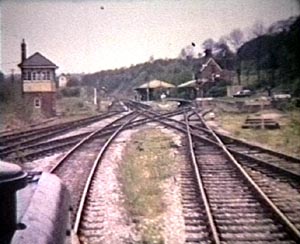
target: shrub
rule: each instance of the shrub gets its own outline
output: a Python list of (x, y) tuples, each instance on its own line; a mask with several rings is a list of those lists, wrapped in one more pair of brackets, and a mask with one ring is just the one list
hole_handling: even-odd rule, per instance
[(61, 94), (65, 97), (79, 97), (80, 95), (80, 88), (78, 87), (65, 87), (67, 88), (63, 88), (61, 91)]

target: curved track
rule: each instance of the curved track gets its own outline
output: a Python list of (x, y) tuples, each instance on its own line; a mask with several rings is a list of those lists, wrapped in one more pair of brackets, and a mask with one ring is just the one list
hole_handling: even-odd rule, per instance
[[(55, 174), (60, 177), (67, 186), (71, 194), (71, 201), (75, 210), (72, 215), (72, 221), (74, 224), (76, 212), (78, 210), (81, 197), (83, 191), (87, 181), (90, 177), (90, 173), (92, 169), (96, 167), (95, 162), (99, 160), (98, 157), (99, 153), (102, 149), (107, 144), (107, 140), (110, 140), (110, 134), (103, 137), (97, 137), (97, 134), (101, 132), (101, 129), (95, 131), (88, 136), (83, 139), (65, 154), (63, 158), (49, 171)], [(111, 126), (116, 123), (123, 129), (123, 123), (124, 125), (138, 116), (133, 112), (113, 122), (109, 125)]]
[[(297, 159), (251, 145), (248, 147), (238, 140), (214, 133), (206, 124), (202, 116), (197, 111), (187, 108), (184, 122), (171, 117), (180, 114), (183, 110), (162, 114), (150, 110), (136, 103), (125, 101), (126, 106), (139, 110), (138, 114), (133, 112), (96, 131), (77, 135), (69, 139), (60, 139), (62, 143), (56, 146), (60, 147), (66, 143), (73, 147), (57, 164), (51, 171), (61, 177), (68, 187), (72, 195), (72, 201), (74, 208), (72, 219), (74, 226), (73, 230), (85, 240), (101, 242), (103, 216), (101, 212), (101, 201), (105, 201), (95, 188), (99, 179), (97, 172), (101, 163), (101, 159), (107, 148), (121, 130), (128, 129), (151, 121), (155, 121), (179, 131), (185, 137), (183, 151), (186, 156), (186, 162), (182, 163), (180, 180), (183, 211), (183, 215), (185, 223), (186, 243), (300, 243), (300, 193), (299, 173), (285, 165), (294, 165), (298, 163)], [(136, 119), (141, 115), (146, 118)]]
[[(182, 172), (182, 185), (184, 213), (187, 226), (187, 242), (235, 243), (257, 241), (261, 243), (267, 242), (294, 243), (299, 242), (299, 227), (300, 219), (297, 214), (300, 208), (299, 194), (296, 190), (299, 182), (295, 178), (289, 181), (289, 174), (284, 169), (271, 173), (270, 168), (254, 165), (250, 166), (236, 160), (217, 135), (206, 126), (204, 121), (197, 119), (198, 115), (194, 112), (188, 117), (194, 123), (186, 129), (182, 128), (183, 122), (176, 122), (169, 118), (160, 118), (160, 122), (182, 132), (190, 131), (191, 135), (190, 150), (194, 149), (195, 163), (189, 166), (185, 165)], [(214, 205), (205, 207), (205, 198)], [(205, 214), (202, 209), (209, 209), (211, 214)], [(196, 174), (202, 175), (200, 184)], [(197, 174), (194, 164), (200, 168)], [(209, 231), (207, 224), (210, 223)]]
[(104, 114), (86, 118), (84, 119), (63, 123), (27, 131), (25, 131), (0, 137), (0, 147), (1, 145), (0, 153), (0, 157), (3, 158), (12, 153), (27, 146), (35, 144), (53, 138), (58, 135), (86, 126), (98, 121), (114, 116), (118, 113), (115, 112), (109, 112)]
[[(262, 242), (280, 242), (295, 243), (300, 240), (300, 234), (297, 228), (284, 213), (277, 208), (276, 204), (267, 197), (264, 192), (271, 189), (264, 188), (264, 191), (258, 186), (223, 146), (218, 147), (214, 144), (209, 144), (189, 134), (189, 143), (192, 160), (196, 162), (206, 196), (208, 200), (208, 204), (205, 209), (209, 209), (208, 217), (210, 213), (213, 220), (210, 229), (218, 231), (213, 237), (212, 243), (221, 243)], [(289, 211), (295, 211), (290, 206)], [(258, 176), (256, 180), (263, 180)]]

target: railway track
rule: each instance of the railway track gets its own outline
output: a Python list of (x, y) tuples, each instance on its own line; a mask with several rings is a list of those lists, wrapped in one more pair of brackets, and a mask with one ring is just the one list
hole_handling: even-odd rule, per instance
[[(185, 109), (189, 113), (182, 122), (172, 117), (181, 114), (183, 110), (162, 114), (132, 104), (132, 109), (139, 109), (139, 115), (133, 112), (92, 133), (86, 133), (78, 136), (71, 146), (74, 146), (51, 171), (59, 176), (67, 185), (72, 195), (72, 201), (74, 208), (72, 215), (73, 229), (83, 242), (98, 243), (103, 240), (104, 204), (105, 199), (97, 189), (97, 183), (104, 178), (98, 172), (101, 159), (109, 145), (122, 130), (129, 129), (152, 121), (156, 121), (183, 133), (186, 137), (184, 152), (188, 154), (186, 164), (182, 164), (180, 181), (183, 211), (183, 215), (185, 223), (186, 243), (300, 243), (300, 218), (298, 213), (300, 209), (299, 180), (298, 176), (289, 170), (277, 165), (265, 166), (270, 164), (259, 158), (247, 155), (247, 150), (236, 150), (241, 144), (234, 145), (234, 140), (225, 138), (214, 133), (206, 124), (202, 117), (195, 110)], [(141, 115), (145, 117), (137, 119)], [(283, 158), (288, 160), (288, 156)]]
[[(93, 132), (78, 143), (71, 149), (66, 153), (62, 159), (57, 162), (55, 166), (53, 166), (50, 172), (55, 174), (62, 179), (62, 180), (67, 186), (71, 194), (71, 201), (73, 205), (72, 223), (74, 223), (76, 217), (76, 213), (79, 207), (81, 196), (83, 193), (86, 182), (89, 182), (91, 177), (90, 174), (91, 170), (95, 170), (97, 164), (100, 156), (99, 151), (103, 153), (104, 148), (109, 144), (107, 142), (112, 140), (109, 134), (103, 137), (97, 137), (96, 135), (102, 131), (100, 129)], [(131, 113), (126, 115), (116, 121), (112, 122), (109, 126), (111, 126), (116, 123), (119, 124), (119, 129), (116, 129), (113, 135), (116, 136), (116, 131), (120, 131), (126, 125), (137, 117), (136, 112)], [(121, 124), (121, 120), (123, 121)]]
[[(72, 215), (73, 229), (74, 233), (79, 236), (80, 240), (84, 240), (90, 243), (97, 243), (101, 242), (103, 235), (103, 225), (104, 217), (103, 203), (106, 199), (99, 193), (98, 187), (99, 181), (103, 180), (103, 174), (101, 177), (101, 168), (100, 166), (102, 157), (110, 144), (121, 131), (130, 128), (144, 124), (151, 121), (150, 119), (136, 118), (138, 116), (143, 115), (143, 112), (138, 115), (131, 115), (131, 118), (127, 118), (125, 122), (121, 123), (118, 123), (118, 128), (115, 128), (114, 132), (101, 139), (95, 134), (89, 138), (91, 141), (81, 146), (78, 142), (79, 150), (74, 147), (74, 149), (70, 150), (71, 154), (67, 154), (51, 171), (59, 176), (67, 184), (72, 196), (72, 201), (74, 210)], [(178, 114), (178, 112), (167, 113), (167, 116), (173, 116)], [(76, 177), (71, 176), (76, 172)], [(84, 158), (82, 158), (82, 152), (84, 152)]]
[[(78, 142), (91, 133), (92, 129), (86, 130), (85, 128), (84, 132), (69, 136), (65, 136), (60, 138), (44, 141), (33, 144), (29, 143), (28, 145), (24, 143), (23, 146), (20, 146), (0, 151), (0, 158), (10, 161), (17, 162), (25, 162), (37, 159), (45, 156), (50, 155), (56, 152), (60, 152), (68, 149), (77, 144)], [(97, 137), (101, 137), (109, 135), (119, 126), (115, 124), (103, 127), (101, 132), (96, 135)], [(140, 125), (147, 123), (150, 119), (143, 118), (138, 120), (137, 120), (126, 126), (126, 128), (130, 128), (131, 126)], [(164, 114), (164, 116), (171, 117), (182, 113), (182, 110), (177, 110), (179, 111), (168, 112)]]
[[(119, 117), (119, 115), (115, 115), (104, 119), (99, 122), (94, 123), (84, 128), (79, 128), (75, 129), (68, 134), (63, 134), (58, 137), (49, 139), (49, 140), (38, 142), (34, 144), (28, 143), (30, 144), (23, 143), (23, 146), (19, 146), (14, 148), (10, 148), (9, 150), (4, 150), (0, 152), (0, 157), (10, 161), (24, 162), (32, 160), (37, 159), (44, 156), (50, 155), (56, 152), (60, 152), (69, 148), (75, 145), (81, 140), (87, 136), (97, 128), (102, 128), (101, 133), (96, 136), (104, 136), (110, 133), (109, 131), (114, 129), (110, 126), (109, 120), (110, 121)], [(115, 124), (112, 126), (116, 126), (117, 120), (115, 120)]]
[(86, 126), (98, 121), (108, 118), (117, 114), (117, 112), (108, 112), (101, 115), (94, 116), (79, 120), (58, 124), (46, 127), (35, 129), (7, 135), (0, 137), (0, 153), (8, 151), (18, 147), (21, 147), (25, 145), (31, 145), (41, 141), (45, 141), (46, 140), (78, 128)]
[(269, 164), (271, 166), (275, 166), (279, 168), (282, 168), (293, 173), (300, 176), (300, 159), (296, 158), (268, 149), (261, 147), (256, 146), (249, 143), (243, 142), (240, 140), (228, 137), (228, 136), (221, 135), (220, 137), (224, 143), (230, 151), (238, 156), (239, 155), (245, 154), (253, 158), (258, 159), (265, 162), (265, 164)]
[[(272, 150), (250, 144), (237, 139), (222, 135), (221, 133), (216, 134), (229, 151), (237, 160), (241, 165), (249, 170), (256, 171), (268, 177), (268, 181), (271, 179), (279, 184), (279, 181), (289, 184), (292, 189), (300, 192), (300, 174), (298, 170), (300, 166), (300, 160), (296, 158), (273, 151)], [(211, 130), (207, 127), (204, 129), (197, 126), (196, 129), (206, 133)], [(200, 124), (204, 124), (203, 118), (196, 113), (194, 114), (201, 120)], [(249, 153), (254, 147), (255, 149), (255, 153)], [(287, 195), (282, 191), (280, 192), (284, 195)], [(229, 139), (230, 143), (227, 143)], [(243, 147), (240, 146), (242, 143)]]
[[(191, 121), (190, 126), (192, 134), (200, 138), (204, 139), (209, 143), (219, 143), (215, 140), (216, 135), (222, 141), (230, 152), (242, 163), (246, 164), (250, 167), (255, 167), (270, 175), (278, 176), (280, 175), (286, 177), (286, 180), (291, 182), (292, 185), (299, 186), (300, 176), (299, 167), (300, 169), (300, 159), (296, 158), (268, 149), (247, 143), (235, 138), (230, 137), (219, 133), (214, 132), (215, 136), (212, 136), (212, 131), (206, 124), (202, 116), (196, 111), (192, 109), (189, 115)], [(159, 115), (153, 111), (147, 111), (150, 116), (157, 115), (155, 119), (156, 121), (179, 131), (185, 133), (185, 123), (163, 115)], [(205, 113), (208, 111), (204, 111), (201, 113)]]
[[(191, 142), (192, 148), (198, 148), (194, 153), (198, 159), (194, 162), (207, 162), (201, 168), (201, 172), (205, 172), (204, 166), (207, 172), (207, 186), (212, 189), (210, 193), (212, 197), (216, 197), (232, 187), (225, 201), (230, 201), (231, 195), (238, 197), (244, 197), (246, 191), (252, 194), (252, 198), (247, 196), (245, 202), (255, 202), (252, 207), (257, 205), (261, 209), (266, 205), (271, 205), (282, 219), (284, 224), (278, 223), (273, 218), (272, 227), (270, 233), (274, 231), (273, 227), (277, 225), (278, 230), (284, 228), (286, 222), (295, 233), (297, 243), (299, 236), (299, 226), (300, 220), (297, 213), (300, 211), (299, 191), (299, 180), (295, 177), (291, 178), (289, 172), (284, 169), (279, 169), (274, 166), (270, 169), (244, 156), (244, 161), (239, 158), (237, 162), (219, 138), (210, 130), (206, 127), (205, 122), (197, 119), (197, 113), (192, 112), (188, 118), (194, 123), (188, 126), (191, 136), (198, 142)], [(213, 234), (213, 227), (207, 233), (207, 227), (202, 223), (209, 223), (209, 215), (203, 216), (203, 203), (206, 196), (201, 195), (201, 187), (195, 188), (195, 183), (200, 180), (189, 176), (196, 174), (192, 165), (185, 165), (182, 171), (182, 181), (183, 203), (185, 215), (187, 226), (187, 242), (193, 242), (198, 243), (202, 241), (206, 242)], [(235, 240), (235, 233), (237, 236), (236, 242), (243, 241), (257, 241), (261, 239), (263, 241), (277, 241), (289, 243), (289, 239), (291, 235), (291, 231), (268, 237), (262, 234), (268, 228), (256, 228), (259, 234), (255, 235), (254, 227), (250, 228), (248, 234), (244, 235), (245, 230), (236, 228), (234, 233), (228, 226), (229, 234), (225, 242), (230, 242)], [(231, 156), (240, 169), (246, 174), (249, 174), (249, 180), (257, 187), (240, 185), (237, 189), (239, 177), (235, 171), (234, 167), (227, 169), (228, 159), (217, 150), (224, 148)], [(183, 122), (177, 122), (170, 118), (161, 118), (160, 122), (182, 132), (187, 132), (182, 128)], [(274, 214), (267, 208), (264, 212), (260, 213), (262, 218), (261, 223), (266, 224)], [(268, 200), (257, 203), (257, 199), (253, 198), (253, 189), (258, 189), (263, 195)], [(255, 209), (247, 211), (250, 205), (245, 205), (245, 216), (258, 215)], [(216, 185), (226, 185), (225, 189), (217, 189)], [(228, 205), (234, 214), (236, 207)], [(217, 175), (219, 169), (219, 175), (216, 179), (210, 178), (213, 175)], [(214, 172), (215, 165), (219, 165), (216, 172)], [(197, 207), (196, 203), (197, 199), (201, 201)], [(249, 221), (255, 224), (255, 218)], [(210, 162), (210, 158), (217, 160)], [(197, 210), (193, 216), (193, 209)], [(226, 162), (223, 166), (220, 162)], [(205, 187), (202, 184), (202, 192)], [(219, 209), (218, 205), (213, 207)], [(202, 224), (198, 217), (201, 217)], [(148, 113), (154, 113), (149, 110)], [(243, 210), (239, 216), (242, 216)], [(168, 123), (164, 121), (168, 119)], [(222, 235), (219, 232), (218, 236)], [(223, 206), (221, 203), (221, 210)]]
[[(300, 239), (300, 233), (295, 224), (275, 205), (280, 201), (273, 203), (264, 192), (273, 191), (265, 185), (263, 190), (259, 187), (226, 149), (226, 147), (219, 146), (202, 140), (191, 134), (189, 126), (187, 127), (190, 155), (195, 170), (199, 177), (198, 182), (202, 200), (196, 212), (192, 207), (189, 211), (189, 215), (199, 216), (200, 220), (204, 216), (202, 204), (205, 204), (206, 215), (206, 219), (210, 219), (209, 226), (211, 236), (206, 236), (202, 234), (187, 231), (187, 242), (196, 243), (202, 242), (221, 243), (231, 243), (254, 242), (264, 243), (268, 242), (283, 243), (297, 243)], [(264, 178), (256, 174), (256, 181), (263, 182)], [(286, 204), (286, 212), (295, 210)], [(201, 223), (200, 229), (205, 228)], [(286, 202), (287, 203), (286, 199), (280, 198)]]

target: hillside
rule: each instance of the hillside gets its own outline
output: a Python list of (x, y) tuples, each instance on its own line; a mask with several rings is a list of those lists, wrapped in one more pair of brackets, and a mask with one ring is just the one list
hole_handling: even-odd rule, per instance
[[(300, 34), (300, 16), (291, 25), (279, 28), (275, 28), (273, 25), (272, 31), (264, 35), (258, 37), (247, 42), (241, 46), (237, 53), (241, 71), (241, 82), (255, 89), (261, 88), (266, 90), (270, 93), (274, 90), (284, 91), (292, 93), (295, 96), (299, 96), (300, 92), (300, 58), (300, 44), (299, 40)], [(286, 21), (287, 24), (291, 22)]]
[[(300, 18), (293, 17), (286, 20), (276, 22), (269, 27), (265, 34), (259, 36), (246, 42), (238, 49), (236, 54), (231, 52), (228, 57), (223, 55), (224, 51), (228, 52), (228, 44), (222, 43), (225, 48), (215, 56), (219, 64), (227, 69), (240, 71), (240, 81), (242, 85), (253, 89), (266, 90), (270, 93), (274, 90), (290, 92), (295, 96), (299, 96), (300, 92), (300, 65), (299, 61), (300, 53), (299, 49), (300, 23)], [(82, 81), (84, 85), (96, 87), (105, 87), (110, 94), (117, 95), (131, 95), (133, 88), (138, 86), (149, 80), (156, 79), (163, 80), (177, 85), (193, 79), (195, 73), (199, 67), (199, 58), (185, 57), (187, 58), (153, 60), (127, 68), (123, 68), (112, 70), (100, 71), (92, 74), (88, 74), (84, 76)]]

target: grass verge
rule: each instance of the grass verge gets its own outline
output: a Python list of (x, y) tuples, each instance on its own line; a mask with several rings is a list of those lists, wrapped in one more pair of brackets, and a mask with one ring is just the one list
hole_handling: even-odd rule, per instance
[(256, 142), (264, 145), (272, 149), (298, 157), (300, 157), (300, 111), (293, 111), (282, 114), (277, 120), (280, 125), (280, 129), (275, 130), (245, 129), (240, 128), (248, 115), (252, 116), (255, 114), (241, 114), (227, 113), (223, 112), (218, 115), (219, 121), (222, 128), (232, 133), (233, 136), (239, 137), (249, 141)]
[(164, 180), (175, 174), (175, 159), (170, 150), (173, 144), (172, 140), (169, 135), (163, 134), (160, 130), (150, 129), (145, 129), (134, 135), (131, 141), (132, 143), (128, 144), (123, 159), (122, 167), (120, 167), (120, 180), (122, 184), (122, 189), (125, 196), (125, 206), (133, 220), (137, 225), (137, 229), (141, 237), (141, 243), (153, 244), (164, 243), (162, 232), (162, 215), (165, 207), (162, 199), (163, 193), (162, 184)]

